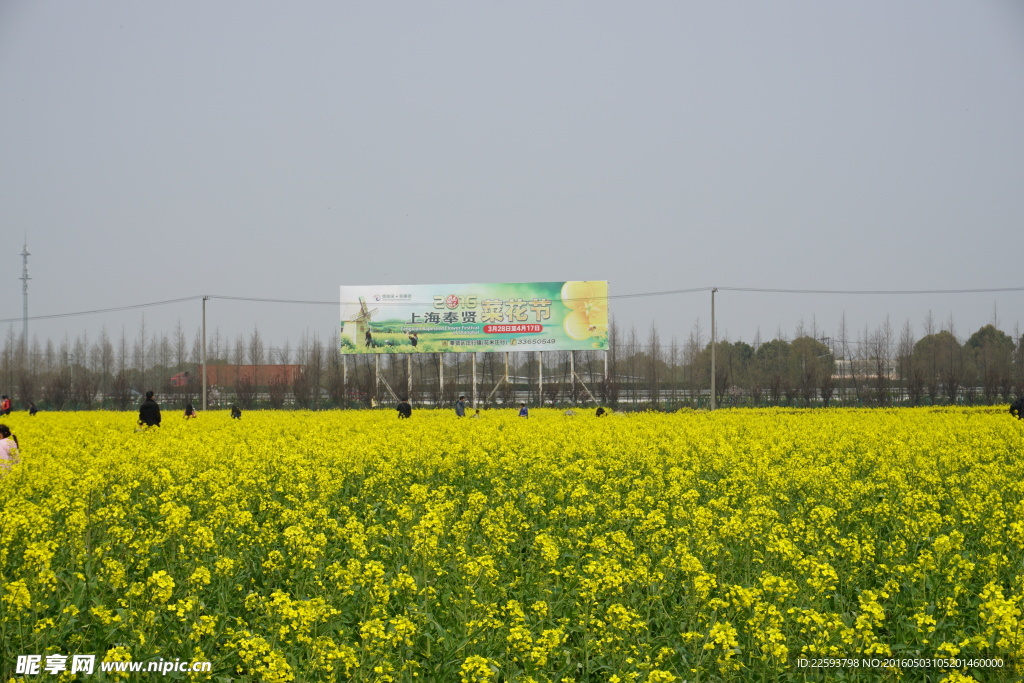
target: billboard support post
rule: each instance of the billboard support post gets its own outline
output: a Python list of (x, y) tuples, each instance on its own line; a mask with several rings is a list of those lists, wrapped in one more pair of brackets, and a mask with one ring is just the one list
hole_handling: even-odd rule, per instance
[(375, 378), (374, 395), (372, 398), (372, 402), (371, 406), (378, 403), (377, 398), (379, 396), (380, 380), (380, 355), (375, 355)]
[(443, 402), (444, 388), (444, 366), (443, 368), (444, 358), (442, 353), (437, 353), (438, 363), (438, 379), (439, 383), (438, 398), (439, 402)]
[(477, 405), (477, 381), (476, 362), (477, 352), (471, 354), (472, 384), (472, 389), (471, 393), (472, 403), (472, 407), (475, 409)]
[(412, 357), (411, 353), (406, 355), (407, 361), (407, 393), (406, 400), (411, 402), (412, 394)]

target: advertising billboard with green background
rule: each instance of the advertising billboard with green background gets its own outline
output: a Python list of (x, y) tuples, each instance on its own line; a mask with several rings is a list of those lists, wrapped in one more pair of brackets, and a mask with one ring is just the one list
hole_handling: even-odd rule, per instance
[(343, 354), (386, 353), (603, 350), (608, 349), (608, 281), (567, 281), (561, 282), (419, 285), (340, 286), (341, 312), (340, 347)]

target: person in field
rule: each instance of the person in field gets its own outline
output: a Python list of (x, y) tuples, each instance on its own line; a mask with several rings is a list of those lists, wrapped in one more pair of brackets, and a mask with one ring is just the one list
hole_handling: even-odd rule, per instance
[(161, 423), (161, 414), (159, 404), (154, 400), (154, 391), (147, 391), (143, 402), (140, 406), (138, 423), (140, 426), (153, 427), (159, 427)]
[(521, 417), (528, 418), (529, 414), (528, 408), (525, 403), (520, 403), (520, 408), (517, 416)]
[(465, 413), (466, 405), (464, 396), (459, 396), (458, 400), (455, 404), (455, 413), (457, 417), (464, 417)]
[(8, 395), (2, 395), (0, 398), (0, 416), (5, 416), (10, 414), (12, 410), (12, 402)]
[(410, 404), (406, 398), (402, 398), (402, 399), (397, 406), (398, 417), (401, 419), (407, 419), (411, 417), (412, 409)]
[(596, 417), (601, 417), (605, 416), (607, 411), (601, 406), (598, 406), (597, 410), (596, 411)]
[(1010, 405), (1009, 411), (1011, 415), (1020, 419), (1024, 419), (1024, 395), (1023, 395)]
[(232, 419), (240, 419), (242, 414), (240, 409), (236, 405), (232, 405), (230, 414)]
[(12, 433), (8, 426), (4, 424), (0, 424), (0, 475), (5, 474), (10, 471), (14, 466), (20, 462), (19, 445), (17, 439)]
[(28, 409), (29, 414), (30, 416), (34, 416), (37, 414), (38, 410), (37, 405), (33, 402), (29, 402)]
[(189, 419), (197, 417), (197, 412), (191, 403), (187, 403), (184, 410), (184, 418)]

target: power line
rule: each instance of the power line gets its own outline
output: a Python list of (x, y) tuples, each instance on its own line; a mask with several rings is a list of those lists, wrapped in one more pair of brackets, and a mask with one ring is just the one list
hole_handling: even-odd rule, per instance
[(963, 294), (1015, 292), (1024, 291), (1024, 287), (993, 288), (957, 289), (918, 290), (825, 290), (801, 289), (753, 288), (719, 287), (719, 290), (743, 292), (769, 293), (808, 294), (863, 295), (909, 295), (932, 294)]
[[(720, 291), (755, 293), (804, 294), (835, 295), (912, 295), (939, 294), (943, 295), (1023, 292), (1024, 287), (949, 289), (915, 290), (845, 290), (719, 287)], [(43, 320), (117, 312), (198, 300), (203, 299), (200, 295), (169, 300), (106, 308), (46, 315), (30, 316), (27, 320)], [(284, 299), (219, 295), (209, 295), (207, 299), (213, 299), (270, 303), (309, 305), (358, 305), (359, 302)], [(624, 299), (689, 294), (712, 291), (712, 287), (693, 288), (612, 295), (608, 295), (607, 299)], [(433, 305), (434, 302), (401, 302), (373, 302), (374, 306), (405, 305)], [(0, 318), (0, 323), (9, 323), (16, 322), (25, 318)]]
[[(111, 308), (55, 314), (32, 316), (27, 320), (42, 320), (96, 314), (122, 311), (157, 306), (179, 303), (186, 301), (200, 300), (202, 296), (191, 296), (177, 299), (124, 306)], [(5, 323), (14, 322), (22, 318), (9, 318), (7, 319), (0, 319), (0, 323)]]
[(251, 297), (244, 297), (221, 295), (210, 295), (206, 298), (212, 299), (231, 300), (271, 303), (301, 304), (328, 305), (337, 306), (342, 302), (336, 301), (300, 300), (263, 298)]

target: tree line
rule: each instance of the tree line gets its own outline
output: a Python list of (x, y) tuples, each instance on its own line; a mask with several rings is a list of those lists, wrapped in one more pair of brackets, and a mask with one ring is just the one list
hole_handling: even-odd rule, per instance
[[(568, 406), (597, 403), (622, 409), (674, 410), (684, 407), (704, 407), (710, 404), (712, 356), (711, 336), (697, 323), (685, 339), (664, 339), (653, 321), (646, 333), (611, 322), (609, 351), (480, 353), (475, 356), (476, 388), (473, 392), (473, 364), (468, 353), (429, 354), (343, 355), (335, 338), (307, 332), (294, 345), (268, 346), (258, 329), (230, 339), (215, 331), (207, 345), (208, 365), (299, 365), (303, 370), (291, 381), (257, 386), (250, 376), (239, 375), (225, 385), (211, 388), (208, 401), (213, 408), (235, 403), (244, 408), (358, 408), (391, 403), (404, 396), (421, 405), (451, 405), (459, 395), (476, 396), (479, 406), (507, 405), (522, 400), (535, 405)], [(779, 331), (768, 341), (718, 339), (714, 346), (715, 399), (719, 406), (945, 405), (1006, 403), (1024, 392), (1024, 338), (1017, 329), (1011, 337), (994, 321), (963, 337), (951, 319), (938, 325), (929, 313), (919, 337), (909, 322), (896, 330), (888, 319), (874, 328), (848, 329), (844, 320), (834, 335), (800, 324), (791, 337)], [(104, 330), (99, 336), (25, 341), (10, 330), (0, 353), (0, 390), (22, 407), (33, 401), (42, 409), (133, 409), (147, 390), (154, 390), (170, 405), (200, 402), (201, 333), (188, 337), (180, 323), (169, 333), (155, 333), (142, 322), (136, 335), (112, 337)]]

